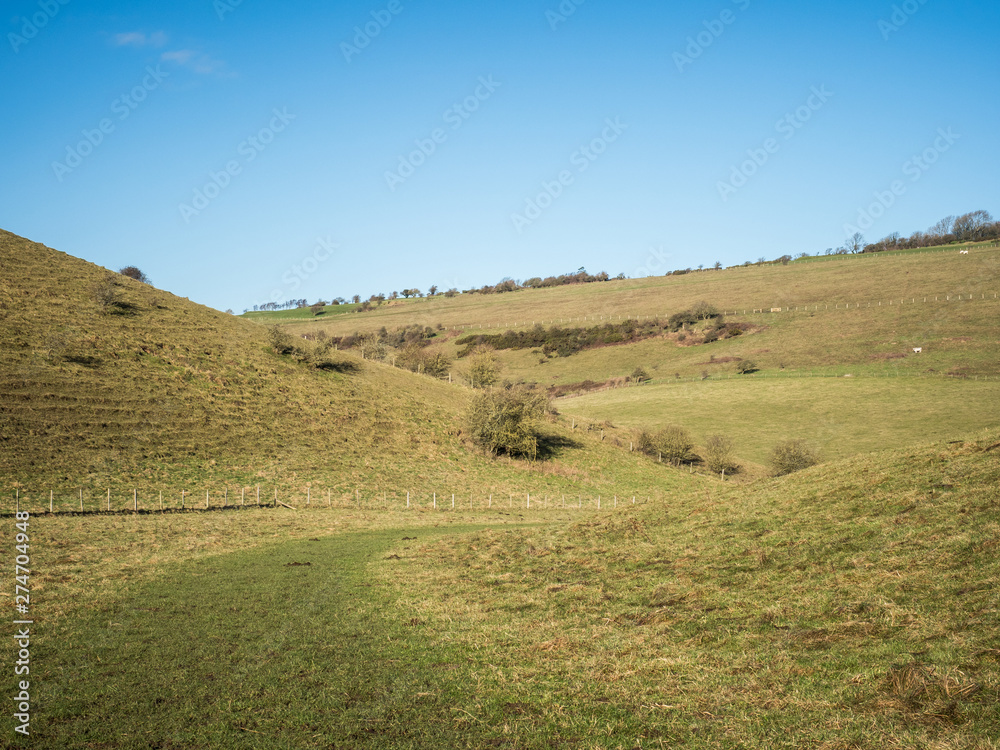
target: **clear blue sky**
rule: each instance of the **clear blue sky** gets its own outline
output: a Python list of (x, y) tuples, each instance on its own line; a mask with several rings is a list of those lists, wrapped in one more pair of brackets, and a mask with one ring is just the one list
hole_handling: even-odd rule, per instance
[(3, 96), (0, 227), (113, 269), (136, 264), (160, 287), (220, 309), (241, 310), (270, 299), (346, 297), (435, 285), (460, 288), (579, 269), (635, 276), (681, 268), (816, 252), (844, 243), (846, 225), (862, 225), (867, 240), (925, 229), (944, 216), (979, 209), (999, 213), (1000, 3), (990, 2), (723, 0), (684, 3), (534, 0), (476, 3), (447, 0), (302, 0), (294, 4), (241, 0), (4, 0), (0, 68)]

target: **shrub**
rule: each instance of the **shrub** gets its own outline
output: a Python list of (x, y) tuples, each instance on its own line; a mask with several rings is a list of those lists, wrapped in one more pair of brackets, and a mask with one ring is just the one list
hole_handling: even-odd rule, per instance
[(538, 449), (537, 425), (547, 406), (547, 398), (542, 394), (516, 387), (510, 389), (490, 388), (474, 395), (465, 416), (466, 425), (474, 443), (492, 453), (505, 453), (511, 456), (536, 459)]
[(631, 381), (638, 384), (644, 382), (649, 381), (651, 378), (647, 371), (640, 366), (635, 368), (635, 370), (631, 373), (630, 378)]
[(691, 452), (694, 446), (694, 442), (686, 429), (678, 426), (668, 426), (654, 433), (644, 429), (640, 429), (636, 437), (636, 445), (640, 451), (652, 457), (661, 457), (665, 460), (677, 464), (694, 459)]
[(442, 353), (431, 353), (417, 343), (411, 343), (400, 352), (396, 360), (397, 366), (414, 372), (426, 374), (435, 377), (442, 377), (448, 374), (452, 361)]
[(736, 371), (740, 374), (749, 374), (757, 371), (758, 369), (756, 363), (750, 360), (741, 360), (736, 367)]
[(133, 279), (149, 285), (151, 282), (149, 278), (138, 268), (134, 266), (127, 266), (119, 270), (119, 274)]
[(476, 347), (468, 357), (469, 363), (466, 375), (472, 388), (488, 388), (497, 382), (500, 372), (500, 364), (493, 349), (484, 345)]
[(695, 304), (691, 310), (690, 313), (699, 320), (702, 320), (719, 317), (720, 314), (715, 306), (703, 301), (702, 301)]
[(381, 335), (374, 333), (370, 333), (361, 337), (358, 346), (364, 359), (380, 361), (384, 360), (386, 355), (386, 348), (384, 340)]
[(94, 299), (105, 312), (114, 312), (116, 308), (120, 305), (122, 301), (120, 293), (120, 283), (113, 273), (108, 272), (103, 275), (101, 279), (93, 284), (91, 288), (91, 292)]
[(733, 471), (739, 467), (734, 458), (734, 443), (731, 438), (721, 435), (712, 435), (707, 440), (705, 444), (704, 460), (707, 468), (714, 473), (720, 473), (724, 471)]
[(819, 462), (819, 455), (802, 440), (788, 440), (776, 445), (771, 453), (770, 462), (776, 476), (781, 476), (813, 466)]

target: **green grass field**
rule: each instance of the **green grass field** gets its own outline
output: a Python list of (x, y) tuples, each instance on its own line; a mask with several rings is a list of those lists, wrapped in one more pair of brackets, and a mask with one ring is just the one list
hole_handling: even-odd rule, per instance
[(4, 741), (10, 747), (175, 748), (483, 747), (540, 748), (932, 747), (993, 749), (1000, 718), (1000, 622), (994, 594), (1000, 538), (1000, 433), (993, 431), (958, 442), (865, 456), (745, 487), (708, 484), (662, 501), (598, 513), (372, 512), (272, 509), (140, 516), (34, 517), (31, 522), (37, 612), (32, 651), (34, 737)]
[(608, 421), (617, 426), (660, 428), (669, 424), (686, 427), (701, 443), (711, 434), (729, 435), (735, 442), (737, 454), (743, 459), (764, 465), (773, 446), (786, 439), (801, 439), (820, 449), (824, 458), (833, 459), (948, 437), (971, 430), (1000, 426), (1000, 381), (970, 382), (929, 377), (891, 377), (821, 378), (734, 376), (734, 380), (714, 380), (614, 389), (556, 401), (562, 416), (597, 422)]

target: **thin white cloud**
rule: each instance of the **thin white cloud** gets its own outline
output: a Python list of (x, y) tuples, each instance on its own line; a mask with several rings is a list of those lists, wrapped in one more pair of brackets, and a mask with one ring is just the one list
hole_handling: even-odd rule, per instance
[(226, 64), (222, 61), (213, 59), (209, 55), (190, 49), (183, 49), (165, 52), (161, 56), (161, 61), (173, 63), (186, 68), (199, 75), (231, 75), (226, 69)]
[(145, 47), (147, 46), (156, 47), (162, 47), (168, 42), (168, 36), (162, 31), (157, 31), (147, 35), (143, 32), (134, 31), (116, 34), (114, 38), (115, 46)]

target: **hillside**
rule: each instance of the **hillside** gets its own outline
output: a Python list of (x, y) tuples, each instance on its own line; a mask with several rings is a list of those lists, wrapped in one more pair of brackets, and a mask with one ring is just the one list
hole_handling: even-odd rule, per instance
[[(637, 326), (666, 325), (672, 316), (706, 302), (725, 314), (720, 318), (624, 343), (597, 346), (565, 355), (541, 346), (497, 351), (506, 379), (540, 384), (561, 395), (608, 383), (617, 386), (555, 402), (564, 419), (631, 427), (678, 424), (690, 430), (699, 442), (717, 432), (733, 437), (741, 460), (764, 464), (773, 445), (786, 437), (808, 440), (829, 459), (1000, 425), (995, 403), (1000, 402), (1000, 249), (988, 242), (962, 255), (954, 248), (856, 256), (836, 256), (670, 276), (494, 294), (396, 301), (366, 313), (301, 318), (310, 311), (287, 311), (281, 323), (289, 333), (331, 337), (414, 324), (429, 326), (437, 332), (427, 349), (453, 359), (452, 372), (460, 378), (467, 366), (461, 356), (471, 335), (498, 346), (492, 337), (510, 331), (592, 330), (631, 319)], [(706, 333), (719, 326), (740, 328), (740, 334), (704, 343)], [(642, 387), (619, 387), (638, 367), (650, 377)], [(752, 375), (738, 375), (737, 366), (751, 361), (757, 369)]]
[(311, 486), (342, 494), (396, 492), (586, 491), (618, 485), (646, 494), (665, 473), (643, 460), (579, 434), (571, 438), (557, 426), (550, 427), (553, 459), (535, 464), (486, 458), (461, 441), (458, 419), (467, 389), (338, 352), (322, 368), (274, 353), (266, 327), (218, 312), (115, 274), (117, 302), (102, 305), (107, 270), (3, 231), (0, 242), (0, 486), (36, 491), (111, 488), (145, 490), (267, 485), (298, 493)]
[[(334, 508), (293, 513), (281, 508), (201, 515), (33, 516), (39, 629), (31, 644), (42, 675), (34, 685), (38, 733), (24, 747), (371, 748), (407, 747), (530, 748), (576, 747), (795, 748), (950, 748), (993, 750), (1000, 719), (1000, 627), (995, 588), (1000, 571), (1000, 431), (854, 458), (746, 487), (708, 485), (671, 494), (668, 501), (601, 513), (534, 515), (531, 528), (515, 528), (525, 520), (495, 512), (367, 513)], [(13, 662), (14, 641), (7, 638), (0, 651)]]
[[(993, 748), (1000, 719), (1000, 619), (994, 588), (1000, 573), (1000, 433), (994, 430), (961, 440), (873, 454), (744, 487), (719, 488), (557, 528), (503, 532), (489, 531), (424, 546), (382, 566), (388, 579), (411, 583), (395, 587), (405, 607), (399, 618), (418, 613), (427, 634), (445, 631), (468, 657), (472, 677), (494, 687), (464, 706), (491, 727), (509, 726), (508, 738), (528, 733), (539, 747), (548, 739), (584, 736), (598, 726), (611, 737), (643, 737), (651, 746), (868, 748), (889, 747)], [(433, 605), (448, 592), (448, 607)], [(522, 704), (516, 716), (504, 708)]]

